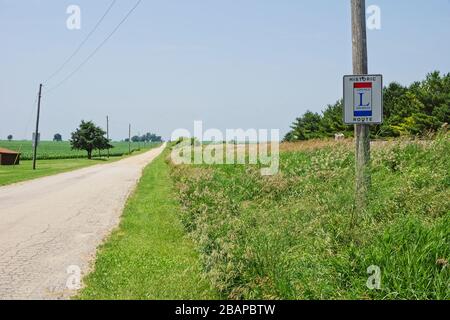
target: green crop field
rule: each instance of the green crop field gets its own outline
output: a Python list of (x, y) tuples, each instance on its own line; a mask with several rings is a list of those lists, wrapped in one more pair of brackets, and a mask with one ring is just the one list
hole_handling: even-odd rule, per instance
[[(61, 142), (47, 141), (40, 141), (38, 149), (37, 158), (43, 160), (60, 159), (64, 159), (87, 158), (87, 154), (86, 151), (80, 150), (71, 150), (70, 142), (66, 141)], [(0, 148), (5, 148), (16, 151), (21, 151), (21, 160), (28, 160), (32, 159), (33, 151), (31, 141), (8, 141), (0, 140)], [(128, 142), (112, 142), (114, 148), (110, 150), (110, 156), (122, 156), (128, 154), (129, 148)], [(131, 143), (131, 148), (132, 152), (151, 148), (159, 144), (155, 143)], [(100, 154), (97, 152), (92, 153), (94, 157), (105, 156), (108, 151), (104, 150)]]
[[(16, 142), (0, 141), (0, 147), (16, 150), (22, 149), (23, 154), (19, 165), (11, 166), (0, 166), (0, 186), (33, 179), (77, 169), (97, 164), (106, 163), (116, 161), (128, 156), (128, 143), (122, 142), (112, 143), (117, 147), (111, 150), (112, 157), (106, 158), (106, 151), (102, 151), (102, 157), (98, 157), (98, 153), (94, 154), (94, 159), (88, 161), (86, 152), (81, 151), (71, 150), (69, 142), (51, 142), (45, 141), (40, 144), (38, 155), (37, 169), (32, 171), (32, 157), (31, 142), (27, 141), (23, 142)], [(139, 150), (139, 144), (135, 143), (132, 146), (132, 155), (144, 152), (161, 144), (155, 143), (141, 144)]]
[[(172, 165), (172, 174), (183, 210), (180, 216), (186, 231), (199, 247), (204, 273), (222, 298), (243, 299), (450, 299), (450, 135), (445, 135), (433, 141), (396, 141), (375, 143), (372, 149), (372, 183), (367, 210), (356, 217), (354, 202), (354, 144), (349, 142), (339, 143), (308, 142), (295, 144), (281, 144), (280, 173), (273, 176), (261, 176), (258, 166), (240, 165)], [(381, 282), (379, 288), (370, 287), (368, 269), (378, 268)]]

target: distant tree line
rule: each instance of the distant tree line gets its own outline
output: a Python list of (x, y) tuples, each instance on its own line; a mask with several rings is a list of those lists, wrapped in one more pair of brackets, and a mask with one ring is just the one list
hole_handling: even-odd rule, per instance
[[(136, 135), (131, 138), (131, 141), (134, 142), (147, 142), (145, 143), (152, 142), (162, 142), (162, 137), (152, 133), (147, 133), (141, 136)], [(124, 140), (127, 142), (130, 140), (127, 138)]]
[[(371, 126), (371, 135), (378, 137), (395, 137), (403, 135), (422, 135), (430, 131), (436, 131), (445, 123), (449, 123), (450, 119), (450, 73), (441, 76), (440, 72), (436, 71), (427, 75), (425, 80), (416, 82), (406, 87), (394, 82), (383, 89), (384, 99), (384, 124)], [(308, 111), (294, 121), (284, 139), (286, 141), (306, 140), (316, 138), (332, 137), (337, 133), (342, 133), (346, 136), (353, 136), (353, 126), (343, 124), (343, 101), (339, 100), (334, 104), (328, 105), (321, 114)]]

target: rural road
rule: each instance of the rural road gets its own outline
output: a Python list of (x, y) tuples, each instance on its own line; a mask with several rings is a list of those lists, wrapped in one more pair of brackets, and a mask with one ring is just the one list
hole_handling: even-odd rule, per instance
[(97, 247), (118, 223), (127, 197), (134, 188), (141, 175), (143, 168), (162, 152), (165, 145), (145, 153), (108, 164), (99, 165), (0, 188), (0, 299), (65, 299), (77, 292), (69, 289), (65, 283), (77, 276), (77, 270), (81, 270), (82, 277), (88, 272), (96, 252)]

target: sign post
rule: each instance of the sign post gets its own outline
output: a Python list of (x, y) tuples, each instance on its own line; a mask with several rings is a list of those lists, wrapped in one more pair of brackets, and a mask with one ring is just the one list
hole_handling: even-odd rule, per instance
[[(355, 170), (355, 212), (358, 216), (366, 207), (366, 199), (370, 184), (370, 124), (373, 119), (373, 111), (374, 105), (367, 105), (369, 101), (373, 101), (374, 88), (367, 85), (356, 85), (344, 90), (344, 97), (347, 106), (343, 108), (351, 113), (344, 111), (344, 122), (351, 119), (348, 123), (354, 124), (355, 138), (355, 157), (356, 161)], [(351, 0), (351, 17), (352, 39), (352, 52), (353, 74), (363, 76), (368, 74), (367, 36), (365, 0)], [(355, 219), (352, 219), (352, 223), (355, 224)], [(362, 81), (356, 80), (364, 83), (369, 81)], [(355, 99), (357, 104), (353, 106)], [(345, 77), (344, 79), (344, 88), (345, 86)], [(372, 111), (372, 120), (370, 115)], [(350, 103), (353, 105), (349, 108)]]
[(366, 200), (370, 185), (370, 147), (369, 126), (372, 124), (379, 124), (383, 122), (383, 82), (382, 75), (349, 75), (344, 77), (343, 84), (344, 90), (343, 94), (344, 100), (344, 113), (343, 118), (345, 124), (355, 124), (355, 130), (356, 153), (355, 176), (356, 184), (355, 189), (355, 210), (358, 215), (366, 208)]

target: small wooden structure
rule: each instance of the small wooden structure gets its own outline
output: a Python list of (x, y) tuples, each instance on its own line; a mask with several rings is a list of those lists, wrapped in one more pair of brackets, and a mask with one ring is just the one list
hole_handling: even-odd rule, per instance
[(20, 162), (20, 155), (22, 155), (18, 152), (2, 148), (0, 148), (0, 165), (18, 165)]

